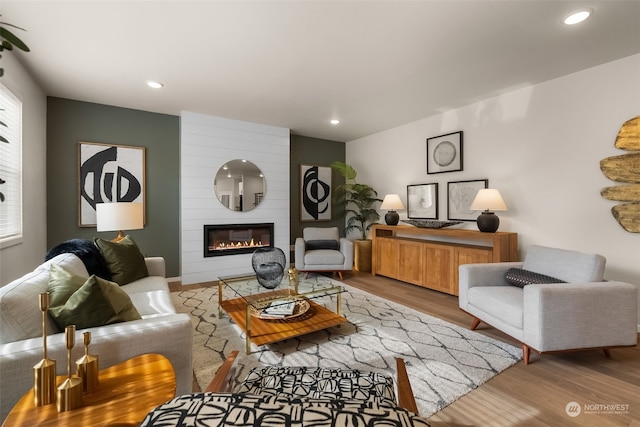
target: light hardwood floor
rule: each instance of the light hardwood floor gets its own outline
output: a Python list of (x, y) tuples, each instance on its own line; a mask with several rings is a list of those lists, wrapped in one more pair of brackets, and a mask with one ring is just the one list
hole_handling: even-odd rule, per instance
[[(432, 427), (501, 426), (627, 426), (640, 427), (640, 347), (611, 349), (612, 359), (605, 358), (603, 351), (588, 351), (541, 356), (533, 352), (530, 364), (526, 366), (521, 362), (508, 369), (429, 418)], [(430, 290), (395, 280), (356, 271), (345, 275), (342, 281), (347, 284), (464, 327), (471, 325), (471, 317), (459, 310), (457, 297)], [(518, 342), (482, 323), (477, 332), (519, 346)], [(577, 402), (583, 412), (576, 417), (567, 416), (566, 407), (571, 402)], [(619, 414), (608, 413), (604, 405), (618, 405)], [(586, 408), (593, 413), (585, 413)]]

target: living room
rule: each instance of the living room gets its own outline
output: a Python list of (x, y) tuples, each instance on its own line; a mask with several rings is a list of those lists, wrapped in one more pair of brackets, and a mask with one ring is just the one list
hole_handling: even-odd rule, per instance
[[(265, 201), (276, 204), (285, 218), (275, 239), (286, 252), (306, 224), (299, 221), (299, 164), (327, 165), (334, 160), (344, 160), (358, 170), (358, 180), (374, 187), (381, 196), (394, 192), (405, 199), (408, 184), (439, 183), (439, 220), (448, 220), (446, 187), (448, 182), (489, 179), (489, 187), (499, 189), (509, 209), (500, 213), (500, 230), (518, 233), (520, 256), (535, 244), (599, 253), (607, 258), (606, 279), (640, 284), (637, 233), (626, 232), (610, 213), (615, 203), (600, 196), (601, 189), (615, 184), (604, 176), (598, 165), (603, 158), (624, 154), (613, 146), (620, 125), (639, 114), (640, 56), (637, 51), (601, 63), (583, 64), (580, 70), (531, 84), (524, 80), (506, 82), (489, 96), (473, 97), (464, 105), (423, 116), (357, 138), (343, 139), (292, 134), (281, 146), (283, 156), (272, 163), (287, 168), (288, 182), (271, 183), (274, 175), (283, 172), (265, 163), (265, 152), (255, 152), (250, 160), (265, 168), (268, 187), (277, 189), (276, 197)], [(131, 233), (145, 253), (165, 257), (168, 277), (180, 280), (191, 275), (182, 263), (192, 235), (185, 232), (184, 163), (180, 163), (184, 137), (183, 120), (202, 114), (189, 108), (182, 114), (167, 114), (57, 96), (42, 89), (42, 76), (32, 76), (24, 62), (40, 53), (34, 49), (25, 55), (3, 52), (4, 84), (21, 97), (23, 105), (24, 235), (20, 244), (1, 248), (0, 282), (4, 285), (40, 264), (49, 247), (71, 238), (93, 238), (97, 230), (78, 226), (77, 142), (97, 142), (146, 147), (146, 228)], [(426, 139), (463, 130), (464, 162), (461, 171), (434, 175), (426, 174)], [(216, 280), (221, 271), (215, 262), (202, 259), (194, 271), (207, 267), (205, 275), (198, 273), (184, 283)], [(213, 177), (219, 165), (211, 164), (211, 197), (202, 206), (214, 205)], [(235, 116), (207, 115), (207, 120), (224, 120), (235, 124)], [(11, 21), (11, 5), (3, 6), (3, 20)], [(242, 221), (260, 218), (260, 210), (245, 214)], [(467, 222), (461, 228), (475, 229), (475, 222)], [(238, 153), (228, 152), (229, 159), (242, 157)], [(462, 82), (444, 82), (442, 86), (458, 85)], [(401, 218), (407, 219), (407, 210), (400, 211)], [(238, 215), (225, 218), (237, 222)], [(191, 228), (200, 230), (201, 222)], [(416, 93), (421, 98), (430, 94)]]

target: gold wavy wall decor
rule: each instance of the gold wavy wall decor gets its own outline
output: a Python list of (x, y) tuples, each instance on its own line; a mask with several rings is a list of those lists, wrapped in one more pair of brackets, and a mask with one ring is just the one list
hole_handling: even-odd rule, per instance
[(612, 209), (613, 216), (626, 231), (640, 234), (640, 115), (625, 122), (621, 127), (616, 138), (614, 147), (630, 152), (623, 155), (608, 157), (600, 161), (600, 169), (607, 178), (624, 184), (605, 188), (600, 191), (603, 198), (627, 203), (615, 205)]

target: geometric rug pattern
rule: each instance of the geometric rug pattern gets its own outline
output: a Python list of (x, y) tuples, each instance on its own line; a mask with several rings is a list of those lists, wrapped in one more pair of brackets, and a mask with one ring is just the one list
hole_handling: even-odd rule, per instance
[[(294, 338), (278, 343), (252, 348), (253, 353), (244, 355), (244, 334), (226, 314), (218, 320), (218, 305), (217, 286), (172, 292), (171, 297), (178, 311), (191, 315), (194, 331), (193, 365), (196, 378), (201, 388), (206, 386), (229, 353), (234, 350), (240, 351), (235, 383), (243, 380), (251, 368), (269, 366), (301, 366), (366, 370), (383, 373), (395, 377), (395, 357), (404, 358), (420, 415), (427, 418), (522, 359), (521, 348), (494, 339), (384, 299), (331, 279), (345, 288), (342, 298), (342, 313), (349, 321), (339, 326)], [(326, 305), (335, 310), (335, 299), (324, 298)], [(311, 274), (308, 280), (316, 280)]]

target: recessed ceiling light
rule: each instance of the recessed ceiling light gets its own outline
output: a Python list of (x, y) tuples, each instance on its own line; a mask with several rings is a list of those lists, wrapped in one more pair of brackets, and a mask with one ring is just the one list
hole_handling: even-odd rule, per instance
[(152, 88), (157, 89), (162, 88), (164, 85), (162, 83), (155, 81), (147, 81), (147, 85)]
[(563, 22), (567, 25), (574, 25), (582, 22), (586, 20), (590, 16), (593, 11), (592, 9), (581, 9), (571, 13), (564, 18)]
[(340, 122), (340, 120), (334, 119), (333, 119), (329, 122), (333, 125), (338, 125)]

